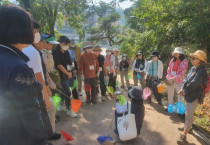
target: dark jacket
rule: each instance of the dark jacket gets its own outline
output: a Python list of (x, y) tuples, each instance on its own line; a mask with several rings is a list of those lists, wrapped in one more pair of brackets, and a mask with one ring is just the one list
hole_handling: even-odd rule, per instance
[[(137, 135), (140, 135), (140, 132), (142, 127), (143, 121), (145, 114), (145, 108), (143, 104), (143, 100), (138, 100), (132, 99), (131, 102), (131, 113), (135, 115), (136, 126), (137, 128)], [(118, 114), (115, 110), (115, 125), (117, 130), (117, 118), (122, 116), (124, 114)], [(124, 113), (126, 114), (129, 112)]]
[(200, 99), (203, 93), (203, 88), (202, 90), (201, 85), (202, 83), (205, 87), (206, 86), (208, 79), (208, 75), (206, 70), (204, 66), (202, 65), (201, 65), (197, 67), (198, 68), (192, 67), (187, 76), (184, 80), (184, 82), (182, 88), (184, 90), (184, 94), (185, 100), (189, 103), (190, 103), (197, 99)]
[(29, 58), (16, 48), (9, 46), (6, 47), (1, 45), (0, 48), (0, 110), (0, 145), (46, 145), (47, 133), (45, 126), (47, 122), (44, 116), (48, 118), (46, 109), (45, 108), (42, 95), (42, 88), (35, 78), (34, 74), (32, 70), (26, 63), (29, 59)]
[(129, 61), (127, 60), (124, 61), (123, 59), (120, 63), (120, 71), (128, 71), (129, 65)]

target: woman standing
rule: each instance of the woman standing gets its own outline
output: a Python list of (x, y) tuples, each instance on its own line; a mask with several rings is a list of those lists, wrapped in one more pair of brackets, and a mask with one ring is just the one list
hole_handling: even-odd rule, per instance
[[(173, 57), (169, 64), (167, 71), (167, 77), (166, 75), (167, 81), (167, 83), (170, 85), (167, 87), (168, 93), (168, 104), (169, 104), (173, 103), (174, 91), (176, 90), (178, 94), (178, 92), (181, 88), (185, 73), (188, 67), (188, 61), (185, 57), (184, 53), (181, 47), (177, 47), (172, 54)], [(180, 100), (179, 96), (178, 98), (178, 102), (184, 102), (184, 100)]]
[(186, 136), (192, 126), (194, 113), (197, 105), (199, 104), (197, 103), (202, 103), (203, 87), (204, 89), (207, 84), (208, 79), (208, 75), (207, 72), (203, 64), (206, 63), (207, 63), (207, 57), (206, 53), (200, 50), (198, 50), (194, 53), (189, 55), (191, 56), (191, 62), (193, 66), (185, 79), (181, 89), (178, 94), (181, 95), (181, 93), (184, 97), (186, 101), (186, 105), (185, 120), (184, 130), (180, 135), (179, 139), (177, 140), (177, 144), (184, 144), (186, 141)]
[(33, 43), (34, 39), (34, 31), (32, 27), (32, 23), (30, 14), (21, 8), (17, 6), (11, 5), (1, 7), (0, 10), (0, 68), (0, 131), (0, 145), (46, 145), (47, 136), (52, 134), (52, 130), (47, 112), (46, 107), (43, 100), (42, 87), (35, 77), (33, 70), (26, 63), (30, 60), (21, 50)]

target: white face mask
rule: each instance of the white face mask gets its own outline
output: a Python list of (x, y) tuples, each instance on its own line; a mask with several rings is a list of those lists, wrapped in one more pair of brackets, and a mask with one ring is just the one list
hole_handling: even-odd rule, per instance
[(36, 44), (40, 42), (41, 36), (39, 32), (35, 33), (34, 40), (35, 45)]
[(107, 55), (111, 55), (111, 52), (109, 51), (108, 50)]
[(62, 46), (63, 51), (64, 50), (68, 50), (69, 48), (69, 46)]

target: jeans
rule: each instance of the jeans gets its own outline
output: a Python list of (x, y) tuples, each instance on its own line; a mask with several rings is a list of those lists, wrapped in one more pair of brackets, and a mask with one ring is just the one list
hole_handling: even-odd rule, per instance
[(70, 109), (70, 98), (71, 94), (69, 86), (69, 79), (63, 79), (62, 77), (61, 82), (61, 91), (62, 89), (61, 97), (62, 101), (61, 99), (62, 103), (65, 99), (65, 102), (67, 109)]
[[(101, 71), (99, 75), (98, 82), (99, 80), (100, 84), (101, 96), (105, 96), (106, 92), (106, 88), (104, 78), (104, 71)], [(97, 90), (99, 90), (99, 86), (97, 86)]]

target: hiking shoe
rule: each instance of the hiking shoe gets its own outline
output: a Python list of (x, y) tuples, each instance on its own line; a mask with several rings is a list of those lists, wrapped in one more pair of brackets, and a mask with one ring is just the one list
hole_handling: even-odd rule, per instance
[(70, 111), (67, 111), (67, 115), (73, 118), (79, 117), (78, 116), (78, 114), (73, 112), (72, 108)]
[(87, 98), (86, 103), (90, 103), (91, 102), (90, 98)]
[(177, 139), (177, 144), (182, 145), (186, 143), (186, 135), (180, 134), (180, 136), (178, 140)]
[(97, 103), (96, 99), (92, 99), (91, 101), (93, 104), (97, 104)]
[(61, 134), (57, 133), (52, 133), (54, 134), (47, 139), (50, 140), (57, 140), (61, 138)]
[(102, 101), (105, 101), (105, 96), (102, 96)]

